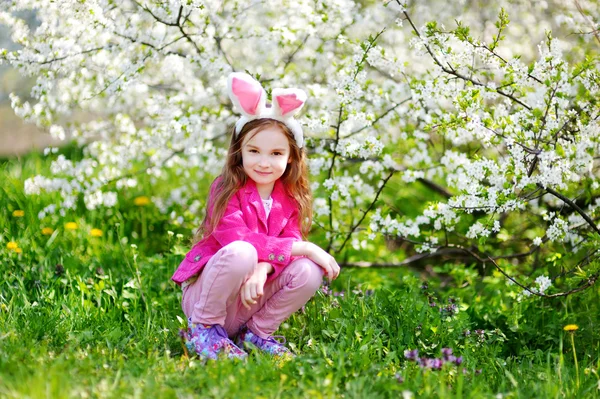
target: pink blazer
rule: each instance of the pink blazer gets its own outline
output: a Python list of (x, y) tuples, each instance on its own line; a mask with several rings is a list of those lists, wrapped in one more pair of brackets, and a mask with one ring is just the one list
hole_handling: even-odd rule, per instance
[[(253, 245), (257, 252), (259, 262), (263, 261), (268, 262), (273, 266), (274, 272), (269, 276), (267, 281), (271, 280), (281, 273), (284, 268), (296, 258), (291, 256), (291, 251), (293, 242), (302, 240), (299, 213), (296, 201), (286, 190), (280, 180), (276, 181), (271, 196), (273, 200), (272, 206), (268, 220), (259, 194), (254, 181), (249, 178), (247, 184), (234, 194), (228, 204), (222, 218), (211, 235), (205, 238), (193, 246), (187, 254), (173, 275), (172, 280), (179, 284), (201, 271), (210, 258), (223, 247), (234, 241), (241, 240)], [(208, 203), (212, 204), (215, 189), (220, 177), (212, 183)]]

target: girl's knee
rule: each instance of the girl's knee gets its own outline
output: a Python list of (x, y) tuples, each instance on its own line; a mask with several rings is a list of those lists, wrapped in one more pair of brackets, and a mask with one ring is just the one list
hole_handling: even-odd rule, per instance
[(293, 263), (293, 270), (289, 270), (294, 274), (295, 286), (303, 286), (307, 291), (311, 291), (313, 293), (317, 291), (321, 285), (324, 272), (321, 267), (312, 261), (306, 258), (302, 258)]
[(224, 247), (230, 255), (240, 258), (246, 258), (249, 260), (257, 260), (257, 252), (254, 246), (248, 242), (237, 240), (239, 241), (234, 241)]
[(254, 246), (244, 241), (234, 241), (223, 248), (225, 252), (224, 255), (229, 261), (230, 266), (236, 271), (244, 275), (245, 275), (255, 267), (258, 261), (258, 257), (257, 252)]

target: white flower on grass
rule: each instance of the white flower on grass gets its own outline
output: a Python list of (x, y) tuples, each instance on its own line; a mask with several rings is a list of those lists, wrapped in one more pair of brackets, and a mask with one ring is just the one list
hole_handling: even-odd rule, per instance
[(536, 278), (535, 283), (539, 285), (538, 291), (539, 293), (544, 294), (547, 289), (552, 285), (552, 281), (546, 276), (543, 275)]
[(495, 220), (497, 221), (494, 221), (494, 225), (492, 229), (492, 231), (496, 233), (500, 231), (501, 226), (499, 221)]
[(325, 216), (329, 215), (330, 211), (327, 200), (324, 198), (318, 197), (320, 198), (315, 198), (313, 202), (313, 210), (317, 216)]
[(558, 218), (560, 217), (555, 217), (552, 221), (552, 223), (547, 230), (546, 234), (550, 241), (555, 241), (564, 238), (564, 237), (568, 230), (568, 224), (565, 220)]
[(540, 246), (542, 243), (542, 238), (540, 237), (536, 237), (533, 241), (533, 245), (538, 246)]
[(478, 221), (470, 227), (468, 232), (467, 233), (467, 237), (472, 239), (476, 238), (480, 236), (488, 237), (490, 234), (490, 230), (486, 228), (485, 227), (485, 226)]
[(52, 138), (63, 141), (66, 137), (65, 132), (63, 127), (58, 125), (52, 125), (49, 130), (49, 132)]

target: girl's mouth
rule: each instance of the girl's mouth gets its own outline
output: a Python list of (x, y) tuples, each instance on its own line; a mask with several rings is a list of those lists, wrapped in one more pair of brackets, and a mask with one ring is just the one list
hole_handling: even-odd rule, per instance
[(255, 170), (256, 173), (262, 176), (265, 176), (271, 174), (271, 172), (265, 172), (257, 171)]

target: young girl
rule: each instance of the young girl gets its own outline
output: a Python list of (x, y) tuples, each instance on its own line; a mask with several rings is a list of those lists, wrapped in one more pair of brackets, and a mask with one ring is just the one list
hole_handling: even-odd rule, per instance
[(255, 348), (276, 356), (292, 356), (290, 350), (271, 336), (282, 322), (306, 303), (318, 289), (325, 273), (330, 281), (338, 277), (340, 269), (333, 257), (317, 246), (302, 239), (308, 232), (312, 220), (311, 201), (301, 126), (293, 117), (305, 104), (306, 94), (299, 89), (274, 89), (272, 93), (273, 103), (271, 107), (266, 106), (266, 92), (256, 80), (244, 73), (232, 73), (228, 79), (228, 93), (234, 105), (243, 115), (236, 124), (222, 174), (211, 185), (205, 219), (195, 235), (195, 244), (171, 278), (183, 288), (182, 308), (188, 319), (189, 328), (181, 334), (188, 348), (203, 358), (216, 359), (221, 352), (230, 358), (243, 358), (247, 356), (243, 348)]

